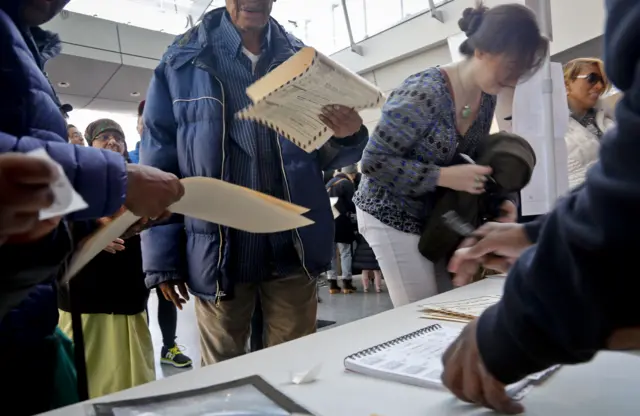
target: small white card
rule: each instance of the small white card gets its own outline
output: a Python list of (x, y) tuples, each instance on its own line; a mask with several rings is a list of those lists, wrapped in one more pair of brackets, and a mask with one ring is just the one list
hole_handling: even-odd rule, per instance
[(39, 219), (44, 220), (59, 216), (62, 216), (85, 209), (89, 206), (80, 195), (75, 190), (68, 179), (62, 167), (50, 157), (44, 149), (40, 148), (27, 153), (27, 155), (49, 161), (55, 165), (59, 172), (59, 178), (52, 184), (51, 188), (54, 195), (54, 203), (48, 208), (40, 211)]

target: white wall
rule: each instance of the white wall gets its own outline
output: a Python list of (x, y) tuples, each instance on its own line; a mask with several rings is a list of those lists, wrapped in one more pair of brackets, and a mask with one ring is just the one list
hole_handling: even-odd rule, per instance
[(76, 13), (63, 12), (42, 28), (58, 33), (63, 43), (63, 50), (64, 54), (150, 69), (154, 69), (169, 44), (173, 42), (174, 35), (134, 27)]
[[(381, 90), (387, 94), (397, 87), (405, 79), (411, 75), (437, 65), (442, 65), (451, 62), (451, 56), (448, 46), (445, 41), (440, 44), (420, 53), (364, 73), (363, 77), (378, 86)], [(368, 128), (371, 133), (380, 117), (380, 109), (373, 109), (360, 112), (365, 124)]]
[(551, 0), (551, 6), (553, 37), (553, 41), (551, 44), (551, 55), (554, 55), (590, 40), (603, 35), (604, 31), (605, 15), (604, 0)]
[[(432, 18), (430, 12), (423, 13), (369, 38), (359, 43), (363, 51), (363, 57), (347, 49), (334, 53), (332, 58), (354, 71), (362, 74), (432, 48), (460, 31), (457, 22), (464, 9), (475, 5), (475, 0), (453, 0), (439, 7), (444, 16), (444, 24)], [(603, 0), (551, 0), (553, 39), (551, 50), (552, 56), (597, 37), (603, 35), (605, 14)], [(484, 0), (488, 7), (515, 2), (524, 4), (526, 0)]]

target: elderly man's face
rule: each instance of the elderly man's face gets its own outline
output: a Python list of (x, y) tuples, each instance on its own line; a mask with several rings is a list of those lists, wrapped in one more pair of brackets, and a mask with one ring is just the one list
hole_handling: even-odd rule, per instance
[(38, 26), (43, 24), (54, 18), (68, 4), (70, 0), (22, 0), (24, 5), (23, 18), (25, 19), (25, 23), (30, 26)]
[(262, 29), (267, 25), (269, 17), (271, 13), (273, 4), (275, 0), (226, 0), (226, 7), (235, 26), (242, 31), (257, 31)]

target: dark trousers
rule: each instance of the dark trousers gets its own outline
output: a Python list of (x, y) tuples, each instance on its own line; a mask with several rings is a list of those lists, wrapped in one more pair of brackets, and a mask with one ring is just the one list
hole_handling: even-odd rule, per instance
[(251, 321), (250, 349), (251, 353), (252, 352), (258, 351), (264, 348), (264, 341), (263, 334), (264, 330), (263, 315), (260, 298), (259, 294), (256, 299), (255, 307)]
[(157, 319), (161, 330), (163, 341), (163, 345), (167, 348), (171, 348), (175, 345), (177, 324), (177, 308), (171, 301), (166, 300), (161, 290), (158, 287), (156, 290), (158, 298), (158, 310)]

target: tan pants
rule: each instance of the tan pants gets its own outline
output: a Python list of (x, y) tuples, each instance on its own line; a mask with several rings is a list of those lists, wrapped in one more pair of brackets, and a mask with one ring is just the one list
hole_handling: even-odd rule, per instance
[(200, 335), (202, 366), (208, 365), (245, 354), (250, 331), (250, 324), (255, 305), (256, 295), (260, 295), (263, 310), (265, 347), (269, 347), (293, 340), (316, 332), (317, 298), (317, 288), (315, 280), (310, 279), (304, 274), (297, 274), (287, 277), (260, 283), (239, 284), (235, 286), (235, 296), (233, 300), (221, 301), (217, 307), (214, 302), (195, 298), (195, 307)]

